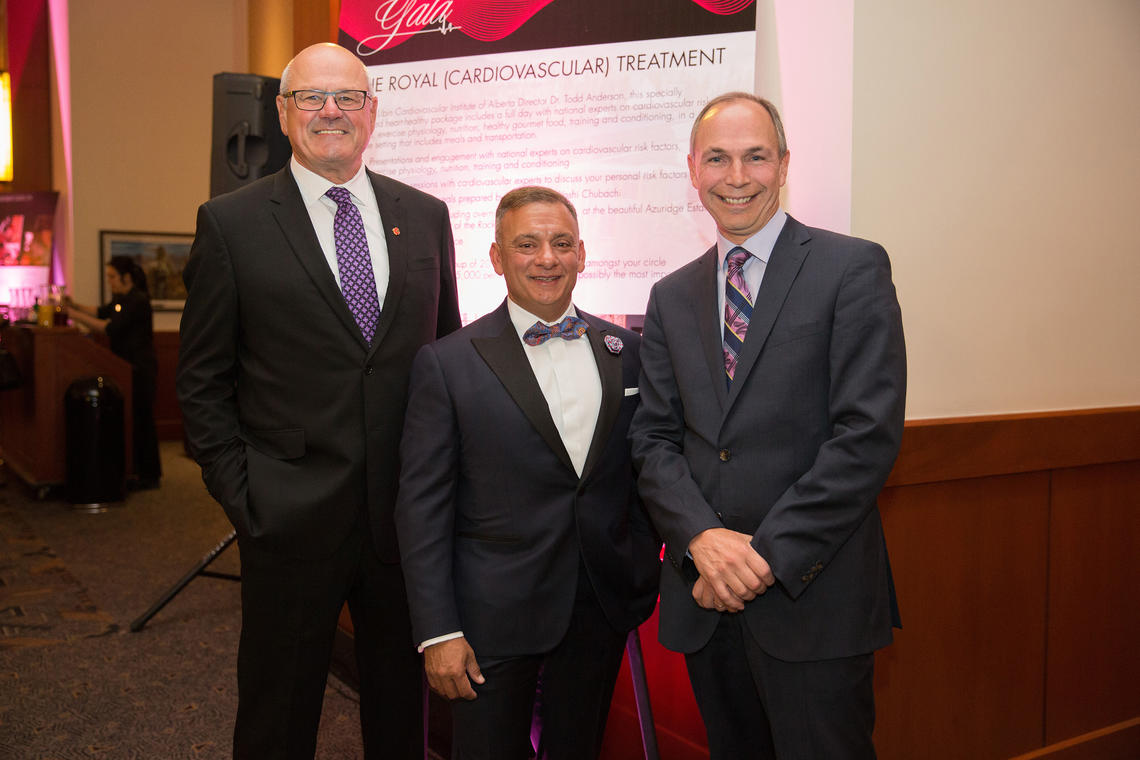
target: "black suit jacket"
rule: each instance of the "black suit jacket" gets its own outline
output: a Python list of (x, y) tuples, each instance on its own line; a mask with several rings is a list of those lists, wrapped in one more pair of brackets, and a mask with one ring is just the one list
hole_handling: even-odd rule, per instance
[(342, 542), (366, 508), (377, 549), (385, 562), (398, 560), (392, 514), (398, 482), (398, 446), (412, 358), (421, 346), (459, 327), (452, 231), (445, 203), (389, 178), (369, 172), (385, 231), (391, 275), (372, 345), (366, 346), (321, 249), (289, 166), (276, 174), (208, 202), (199, 208), (196, 235), (184, 274), (188, 295), (182, 318), (177, 386), (190, 451), (201, 465), (208, 490), (220, 502), (239, 534), (272, 550), (296, 556), (327, 556)]
[[(587, 336), (600, 372), (603, 402), (582, 477), (577, 476), (505, 305), (454, 334), (421, 350), (415, 362), (402, 450), (404, 460), (396, 516), (416, 642), (462, 629), (477, 656), (515, 656), (550, 651), (564, 636), (572, 611), (581, 557), (608, 621), (619, 631), (631, 630), (648, 617), (655, 603), (660, 547), (637, 496), (626, 431), (637, 403), (638, 335), (579, 311), (589, 325)], [(618, 337), (623, 345), (618, 354), (604, 347), (605, 336)]]
[(866, 653), (889, 643), (897, 609), (876, 499), (897, 456), (903, 427), (906, 365), (901, 318), (885, 250), (878, 244), (804, 226), (789, 216), (769, 259), (731, 389), (726, 389), (718, 300), (717, 248), (656, 283), (651, 292), (642, 345), (641, 404), (631, 432), (641, 494), (665, 542), (668, 561), (663, 569), (659, 636), (665, 647), (692, 653), (710, 639), (720, 614), (697, 606), (690, 593), (697, 572), (685, 552), (693, 537), (707, 528), (724, 527), (753, 535), (752, 546), (770, 563), (778, 584), (748, 604), (742, 613), (756, 639), (768, 654), (790, 661), (817, 660)]

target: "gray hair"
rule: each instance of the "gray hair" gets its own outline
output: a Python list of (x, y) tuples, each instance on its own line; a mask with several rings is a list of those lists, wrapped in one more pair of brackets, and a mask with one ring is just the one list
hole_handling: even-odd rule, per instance
[(739, 100), (750, 101), (763, 107), (769, 115), (776, 130), (778, 146), (778, 156), (782, 159), (788, 152), (787, 143), (783, 125), (778, 109), (772, 102), (751, 93), (737, 91), (719, 95), (708, 102), (697, 115), (692, 127), (690, 137), (690, 155), (692, 155), (695, 148), (695, 137), (700, 123), (713, 108), (724, 103)]
[(286, 65), (283, 70), (280, 77), (279, 94), (280, 96), (289, 91), (288, 82), (293, 61), (292, 58)]
[(569, 199), (557, 191), (550, 188), (539, 186), (524, 186), (514, 189), (505, 194), (501, 199), (495, 212), (495, 241), (501, 245), (501, 236), (502, 220), (507, 212), (521, 208), (534, 203), (562, 204), (569, 211), (576, 224), (578, 220), (576, 209)]

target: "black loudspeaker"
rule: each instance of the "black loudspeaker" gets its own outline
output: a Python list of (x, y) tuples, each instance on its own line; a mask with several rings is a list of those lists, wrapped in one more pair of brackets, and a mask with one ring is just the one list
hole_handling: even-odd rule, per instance
[(211, 197), (236, 189), (259, 178), (273, 173), (285, 166), (292, 154), (288, 138), (281, 132), (275, 101), (279, 86), (279, 79), (251, 74), (220, 73), (213, 76), (213, 114), (210, 189)]

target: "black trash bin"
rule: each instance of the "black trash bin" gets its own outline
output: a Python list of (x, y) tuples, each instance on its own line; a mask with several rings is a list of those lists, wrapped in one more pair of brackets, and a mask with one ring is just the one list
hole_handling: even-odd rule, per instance
[(123, 501), (125, 493), (124, 416), (124, 400), (122, 392), (112, 380), (102, 376), (79, 379), (70, 385), (65, 395), (66, 455), (67, 497), (77, 508), (102, 512), (108, 502)]

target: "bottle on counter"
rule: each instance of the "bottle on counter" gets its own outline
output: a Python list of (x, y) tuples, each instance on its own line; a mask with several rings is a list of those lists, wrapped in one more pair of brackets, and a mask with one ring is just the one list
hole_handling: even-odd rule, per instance
[(68, 321), (67, 312), (64, 306), (64, 292), (62, 287), (58, 285), (52, 285), (50, 292), (50, 300), (52, 311), (53, 325), (57, 327), (62, 327), (66, 326)]
[(53, 327), (55, 318), (54, 311), (50, 303), (41, 303), (38, 296), (35, 303), (36, 320), (39, 327)]

